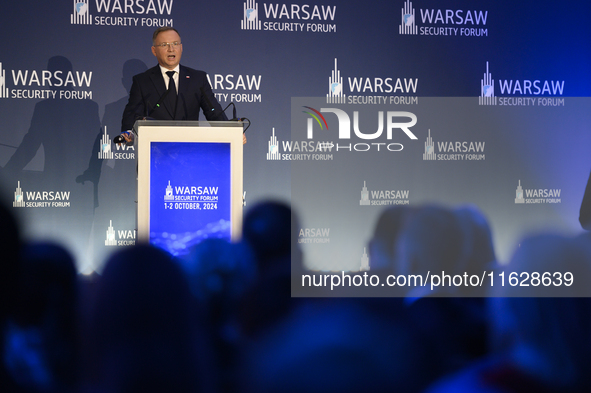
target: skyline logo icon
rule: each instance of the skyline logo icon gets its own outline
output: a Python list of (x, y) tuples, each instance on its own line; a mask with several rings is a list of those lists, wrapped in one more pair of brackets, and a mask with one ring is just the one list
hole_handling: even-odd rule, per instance
[(337, 67), (337, 58), (335, 58), (335, 67), (329, 79), (329, 91), (327, 95), (327, 103), (334, 104), (341, 104), (346, 103), (346, 95), (344, 94), (343, 83), (343, 79)]
[(89, 0), (73, 0), (73, 11), (71, 15), (71, 24), (84, 24), (88, 25), (92, 24), (92, 18), (90, 14), (89, 5)]
[(100, 145), (100, 150), (98, 153), (98, 158), (101, 159), (113, 159), (114, 155), (113, 151), (111, 149), (111, 141), (109, 136), (107, 133), (107, 128), (105, 125), (104, 129), (104, 133), (99, 143)]
[(268, 143), (268, 147), (267, 160), (279, 160), (281, 159), (281, 155), (279, 152), (279, 144), (277, 139), (275, 135), (274, 129), (273, 127), (272, 134), (272, 135)]
[(9, 90), (6, 86), (6, 80), (5, 71), (2, 67), (2, 63), (0, 61), (0, 98), (7, 98), (9, 94)]
[(523, 204), (524, 202), (524, 193), (519, 179), (517, 190), (516, 188), (516, 194), (515, 203), (518, 204)]
[(432, 137), (430, 135), (430, 128), (428, 131), (428, 136), (425, 142), (425, 151), (423, 155), (423, 160), (436, 160), (435, 147)]
[(23, 192), (20, 185), (20, 181), (17, 182), (17, 187), (15, 190), (14, 196), (13, 207), (25, 207), (24, 197), (23, 196)]
[(172, 187), (169, 180), (166, 188), (164, 197), (164, 201), (174, 201), (174, 196)]
[(486, 62), (486, 71), (484, 74), (483, 79), (481, 79), (481, 93), (479, 99), (479, 105), (497, 105), (497, 98), (494, 91), (494, 81), (490, 72), (489, 71), (489, 64), (490, 63)]
[(366, 206), (370, 205), (369, 192), (366, 186), (366, 182), (364, 180), (364, 184), (361, 193), (360, 206)]
[(241, 22), (241, 30), (261, 30), (262, 26), (262, 22), (258, 18), (258, 3), (253, 0), (248, 0), (243, 4), (244, 12), (243, 19)]
[(399, 27), (399, 33), (403, 34), (418, 35), (418, 26), (415, 25), (415, 10), (410, 0), (406, 0), (401, 12), (401, 23)]
[(117, 246), (117, 242), (114, 228), (112, 224), (112, 220), (110, 220), (110, 223), (108, 228), (106, 232), (106, 235), (105, 246)]

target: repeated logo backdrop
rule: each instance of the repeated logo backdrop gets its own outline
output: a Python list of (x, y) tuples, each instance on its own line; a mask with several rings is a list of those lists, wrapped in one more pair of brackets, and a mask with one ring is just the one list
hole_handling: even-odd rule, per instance
[[(477, 204), (491, 220), (500, 258), (506, 259), (524, 233), (549, 228), (572, 233), (579, 231), (578, 211), (591, 167), (589, 125), (591, 51), (589, 43), (591, 28), (587, 22), (591, 7), (588, 1), (460, 1), (410, 0), (356, 2), (332, 0), (309, 2), (149, 0), (62, 0), (51, 3), (35, 0), (1, 5), (0, 31), (5, 38), (0, 54), (0, 168), (2, 195), (25, 222), (26, 236), (56, 239), (74, 251), (81, 272), (99, 271), (109, 252), (135, 242), (135, 148), (115, 146), (111, 141), (118, 132), (132, 76), (157, 64), (149, 49), (154, 28), (171, 25), (179, 30), (184, 46), (182, 64), (207, 71), (214, 93), (223, 107), (234, 102), (238, 115), (252, 122), (244, 152), (244, 183), (248, 206), (267, 198), (292, 200), (302, 218), (301, 245), (309, 248), (307, 266), (317, 270), (366, 269), (366, 243), (381, 208), (394, 202), (415, 205), (426, 202)], [(338, 121), (346, 118), (336, 110), (341, 108), (350, 120), (350, 152), (343, 148)], [(316, 169), (314, 181), (300, 175), (302, 163)], [(384, 134), (368, 139), (378, 128), (380, 110)], [(340, 243), (352, 248), (336, 252)], [(316, 212), (331, 203), (321, 216)], [(353, 112), (359, 113), (357, 130)]]

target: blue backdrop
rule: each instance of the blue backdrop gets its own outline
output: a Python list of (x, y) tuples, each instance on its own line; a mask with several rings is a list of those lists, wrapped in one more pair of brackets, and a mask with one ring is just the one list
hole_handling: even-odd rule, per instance
[[(357, 110), (365, 134), (377, 129), (377, 110), (414, 113), (418, 122), (409, 128), (418, 139), (405, 139), (399, 155), (372, 154), (352, 171), (353, 162), (335, 150), (330, 163), (307, 163), (331, 175), (307, 184), (300, 175), (302, 161), (293, 168), (297, 177), (295, 205), (302, 217), (302, 229), (324, 228), (324, 245), (335, 249), (310, 250), (307, 266), (316, 269), (355, 270), (381, 204), (359, 205), (365, 182), (370, 201), (395, 200), (376, 191), (406, 191), (409, 205), (429, 202), (478, 204), (491, 219), (499, 256), (505, 260), (522, 234), (549, 227), (572, 233), (579, 231), (578, 210), (590, 169), (588, 97), (591, 91), (589, 1), (437, 1), (431, 0), (290, 2), (155, 0), (61, 0), (57, 2), (32, 1), (2, 4), (0, 16), (0, 32), (4, 39), (0, 57), (0, 160), (3, 194), (25, 222), (26, 236), (56, 239), (74, 251), (81, 272), (99, 270), (107, 255), (118, 247), (106, 236), (112, 227), (119, 247), (135, 242), (134, 188), (136, 150), (120, 148), (109, 142), (117, 133), (133, 75), (157, 64), (150, 50), (152, 33), (157, 26), (170, 25), (179, 30), (184, 47), (182, 64), (208, 72), (213, 89), (223, 107), (234, 101), (239, 115), (252, 121), (244, 151), (244, 185), (248, 206), (265, 198), (292, 199), (292, 153), (285, 141), (307, 141), (307, 109), (337, 108), (334, 98), (342, 99), (351, 118)], [(431, 167), (421, 170), (429, 161), (422, 154), (444, 154), (442, 143), (484, 143), (484, 161), (443, 160), (436, 155)], [(316, 212), (323, 207), (322, 180), (343, 192), (329, 197), (338, 210), (318, 221)], [(332, 252), (349, 237), (355, 239), (354, 259), (344, 262)], [(329, 131), (326, 141), (337, 143), (337, 116), (323, 111)], [(540, 191), (554, 201), (535, 202)], [(314, 203), (300, 196), (314, 189)], [(362, 221), (341, 221), (342, 216), (362, 217)], [(369, 143), (355, 134), (350, 143)], [(525, 206), (516, 201), (520, 186)], [(472, 192), (492, 184), (484, 194)], [(313, 122), (314, 132), (319, 135), (320, 123)], [(465, 104), (448, 98), (467, 98)], [(429, 151), (429, 136), (435, 141)]]

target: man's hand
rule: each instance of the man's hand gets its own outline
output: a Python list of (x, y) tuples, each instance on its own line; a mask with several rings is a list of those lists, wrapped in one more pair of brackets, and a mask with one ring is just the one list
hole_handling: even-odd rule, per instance
[(246, 144), (247, 142), (246, 136), (243, 132), (243, 144)]
[(128, 146), (133, 145), (134, 141), (134, 136), (132, 132), (130, 131), (125, 131), (120, 134), (120, 138), (121, 142), (117, 144), (119, 144), (120, 147), (124, 139), (126, 145)]

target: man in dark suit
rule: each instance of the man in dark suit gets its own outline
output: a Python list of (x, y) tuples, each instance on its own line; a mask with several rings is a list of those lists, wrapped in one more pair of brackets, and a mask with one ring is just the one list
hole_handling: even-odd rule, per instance
[(171, 27), (161, 27), (154, 31), (152, 52), (158, 61), (158, 65), (140, 74), (134, 76), (129, 98), (123, 114), (121, 130), (125, 139), (129, 142), (133, 139), (131, 133), (125, 133), (133, 128), (135, 121), (148, 118), (160, 120), (199, 120), (199, 114), (202, 109), (206, 119), (212, 121), (221, 121), (228, 120), (220, 105), (213, 94), (205, 72), (180, 65), (181, 56), (183, 49), (180, 36), (177, 30)]

